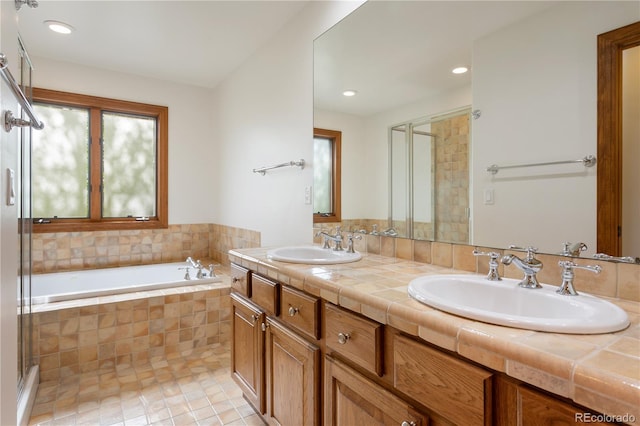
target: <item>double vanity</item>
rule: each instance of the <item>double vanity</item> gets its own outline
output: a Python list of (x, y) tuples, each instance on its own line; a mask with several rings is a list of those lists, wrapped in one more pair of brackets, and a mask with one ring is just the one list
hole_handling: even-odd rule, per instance
[(232, 374), (255, 409), (270, 424), (292, 425), (313, 424), (484, 425), (543, 424), (548, 421), (570, 424), (589, 421), (635, 423), (639, 417), (638, 357), (624, 357), (639, 341), (637, 303), (603, 299), (586, 295), (574, 296), (558, 294), (555, 287), (542, 284), (540, 289), (521, 288), (516, 279), (487, 280), (484, 275), (379, 255), (341, 252), (336, 259), (336, 252), (315, 246), (272, 249), (261, 248), (230, 250), (233, 307)]

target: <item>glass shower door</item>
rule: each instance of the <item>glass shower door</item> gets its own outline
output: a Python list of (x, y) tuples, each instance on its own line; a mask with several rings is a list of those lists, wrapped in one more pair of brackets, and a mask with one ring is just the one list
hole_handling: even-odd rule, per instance
[[(32, 261), (31, 257), (32, 225), (31, 202), (31, 127), (22, 127), (20, 131), (20, 146), (18, 150), (18, 169), (16, 173), (16, 183), (17, 195), (16, 199), (18, 210), (18, 254), (17, 304), (18, 318), (17, 325), (18, 345), (18, 363), (17, 367), (18, 383), (18, 397), (19, 401), (24, 388), (25, 380), (33, 364), (32, 341), (31, 294), (31, 275)], [(24, 48), (19, 39), (20, 65), (20, 86), (27, 99), (31, 99), (32, 89), (31, 84), (32, 65)]]

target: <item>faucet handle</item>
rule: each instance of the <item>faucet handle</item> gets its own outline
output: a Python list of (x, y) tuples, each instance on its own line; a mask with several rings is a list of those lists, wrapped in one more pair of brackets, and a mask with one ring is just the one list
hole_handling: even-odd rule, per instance
[(562, 242), (563, 248), (561, 255), (565, 256), (578, 257), (580, 256), (580, 252), (588, 250), (587, 244), (581, 242), (573, 244), (569, 242)]
[(177, 269), (181, 270), (185, 270), (185, 274), (183, 279), (186, 280), (191, 280), (190, 273), (190, 267), (188, 266), (184, 267), (180, 267)]
[(362, 235), (355, 235), (355, 233), (350, 233), (348, 234), (347, 235), (347, 253), (355, 253), (354, 246), (354, 239), (362, 240)]
[(513, 245), (509, 245), (509, 249), (526, 252), (526, 258), (529, 259), (533, 259), (536, 252), (537, 253), (538, 252), (538, 248), (531, 246), (524, 247)]
[(578, 293), (575, 289), (573, 284), (574, 276), (574, 269), (579, 269), (588, 270), (598, 274), (601, 272), (602, 268), (598, 265), (579, 265), (572, 261), (559, 261), (558, 265), (563, 268), (562, 277), (563, 280), (561, 285), (556, 292), (563, 295), (578, 295)]
[(500, 254), (493, 251), (489, 252), (485, 252), (479, 251), (477, 247), (472, 252), (474, 256), (487, 256), (490, 258), (489, 263), (489, 271), (486, 279), (492, 281), (498, 281), (502, 279), (499, 274), (497, 269), (499, 265), (498, 260), (500, 258)]

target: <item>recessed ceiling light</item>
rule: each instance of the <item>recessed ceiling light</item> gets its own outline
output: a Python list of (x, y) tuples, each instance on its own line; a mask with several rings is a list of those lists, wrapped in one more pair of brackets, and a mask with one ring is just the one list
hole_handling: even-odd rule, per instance
[(347, 97), (351, 97), (356, 95), (357, 93), (357, 91), (353, 90), (345, 90), (342, 94)]
[(49, 29), (57, 33), (64, 34), (69, 34), (73, 32), (74, 28), (68, 24), (67, 24), (63, 22), (51, 20), (47, 20), (43, 22)]
[(467, 72), (468, 72), (468, 68), (463, 66), (459, 67), (457, 67), (452, 70), (452, 73), (457, 74), (463, 74)]

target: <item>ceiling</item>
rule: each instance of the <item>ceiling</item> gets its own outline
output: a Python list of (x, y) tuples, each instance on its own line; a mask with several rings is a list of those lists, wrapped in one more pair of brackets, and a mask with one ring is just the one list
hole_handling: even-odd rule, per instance
[[(22, 7), (18, 14), (19, 31), (29, 54), (33, 58), (42, 57), (109, 70), (210, 88), (215, 87), (272, 37), (306, 5), (306, 1), (164, 1), (103, 1), (95, 0), (73, 1), (40, 0), (37, 8)], [(65, 22), (76, 29), (71, 35), (54, 34), (43, 23), (46, 19)]]
[[(311, 1), (177, 0), (120, 1), (116, 0), (39, 0), (39, 7), (33, 9), (23, 5), (18, 14), (19, 31), (37, 70), (38, 57), (208, 88), (214, 88), (267, 42)], [(316, 108), (339, 111), (364, 116), (419, 100), (443, 91), (470, 84), (472, 72), (456, 77), (449, 72), (456, 65), (471, 65), (473, 40), (547, 7), (550, 3), (542, 1), (409, 1), (370, 0), (314, 42), (314, 99)], [(42, 23), (46, 20), (62, 21), (74, 27), (75, 31), (69, 35), (54, 34)], [(356, 97), (347, 99), (340, 95), (345, 88), (359, 91)]]

